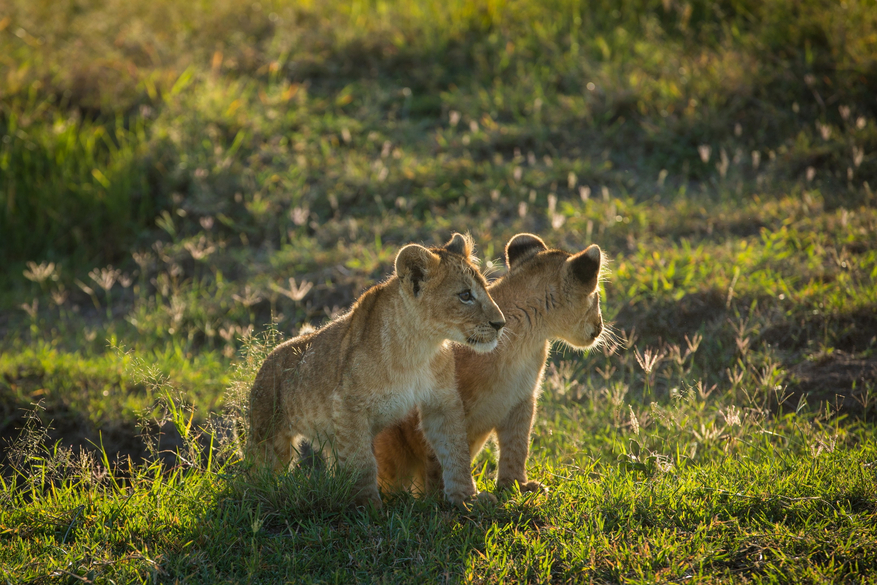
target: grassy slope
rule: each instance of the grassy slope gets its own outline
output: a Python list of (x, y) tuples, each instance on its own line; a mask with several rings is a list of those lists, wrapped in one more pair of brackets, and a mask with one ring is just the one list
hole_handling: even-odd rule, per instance
[[(819, 581), (849, 578), (875, 569), (874, 404), (877, 253), (876, 63), (877, 13), (873, 2), (545, 2), (339, 3), (14, 3), (0, 18), (0, 251), (8, 277), (0, 288), (0, 434), (19, 436), (23, 409), (39, 400), (56, 429), (43, 438), (38, 424), (4, 455), (23, 473), (7, 475), (0, 508), (1, 577), (11, 581), (71, 573), (94, 580), (266, 580), (281, 576), (319, 580), (556, 580), (645, 581), (675, 578)], [(532, 231), (571, 251), (597, 241), (612, 259), (603, 308), (626, 342), (583, 358), (561, 354), (552, 365), (535, 434), (532, 475), (552, 486), (549, 497), (508, 495), (497, 509), (458, 514), (438, 503), (397, 499), (379, 516), (344, 512), (344, 482), (316, 474), (275, 481), (238, 476), (225, 440), (263, 346), (248, 336), (272, 320), (289, 336), (303, 321), (320, 322), (385, 273), (400, 244), (441, 241), (460, 229), (472, 231), (483, 258), (497, 265), (504, 242), (517, 231)], [(221, 447), (210, 461), (194, 435), (224, 403), (229, 414), (209, 425)], [(85, 459), (63, 447), (92, 442), (110, 453), (105, 461)], [(496, 455), (490, 448), (475, 464), (488, 490)], [(147, 433), (165, 432), (158, 447), (137, 437), (137, 422), (145, 416)], [(108, 475), (116, 452), (144, 460)], [(642, 355), (660, 357), (649, 373), (637, 361)], [(162, 475), (157, 460), (181, 465)]]

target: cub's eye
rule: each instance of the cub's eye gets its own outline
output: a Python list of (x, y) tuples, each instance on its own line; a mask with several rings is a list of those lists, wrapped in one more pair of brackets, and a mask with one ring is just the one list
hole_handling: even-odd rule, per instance
[(461, 301), (465, 303), (467, 303), (472, 302), (473, 298), (472, 292), (468, 290), (463, 292), (458, 295)]

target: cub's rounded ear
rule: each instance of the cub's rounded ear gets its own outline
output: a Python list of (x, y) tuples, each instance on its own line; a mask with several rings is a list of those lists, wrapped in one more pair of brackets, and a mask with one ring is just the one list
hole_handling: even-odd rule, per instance
[(586, 288), (589, 294), (596, 289), (599, 276), (602, 257), (601, 249), (596, 245), (592, 245), (583, 251), (568, 258), (566, 262), (566, 269), (573, 278)]
[(466, 234), (455, 233), (451, 239), (442, 247), (447, 251), (464, 256), (466, 258), (470, 258), (474, 249), (474, 243), (470, 235)]
[(395, 270), (396, 274), (403, 284), (403, 288), (410, 289), (415, 298), (419, 294), (422, 283), (426, 278), (430, 270), (438, 264), (440, 260), (438, 256), (422, 246), (415, 244), (409, 244), (401, 249), (397, 255), (395, 262)]
[(522, 233), (514, 236), (510, 239), (505, 248), (506, 266), (510, 269), (516, 264), (536, 253), (547, 250), (547, 247), (542, 239), (532, 234), (526, 233)]

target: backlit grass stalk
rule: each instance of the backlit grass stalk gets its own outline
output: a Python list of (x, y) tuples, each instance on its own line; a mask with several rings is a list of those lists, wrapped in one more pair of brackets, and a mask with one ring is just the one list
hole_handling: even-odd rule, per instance
[(635, 351), (635, 356), (637, 362), (644, 372), (644, 385), (643, 404), (647, 399), (651, 399), (654, 377), (657, 373), (656, 368), (657, 364), (665, 357), (663, 353), (648, 347), (642, 355), (637, 348)]

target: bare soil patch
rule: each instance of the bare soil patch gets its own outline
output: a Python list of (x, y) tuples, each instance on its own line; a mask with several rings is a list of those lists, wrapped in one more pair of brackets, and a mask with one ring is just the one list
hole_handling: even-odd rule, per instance
[(789, 368), (787, 376), (787, 388), (791, 395), (785, 404), (795, 407), (803, 394), (809, 404), (828, 403), (833, 407), (840, 408), (846, 413), (856, 417), (867, 418), (874, 416), (877, 411), (877, 355), (857, 356), (840, 350), (836, 350), (797, 364)]

